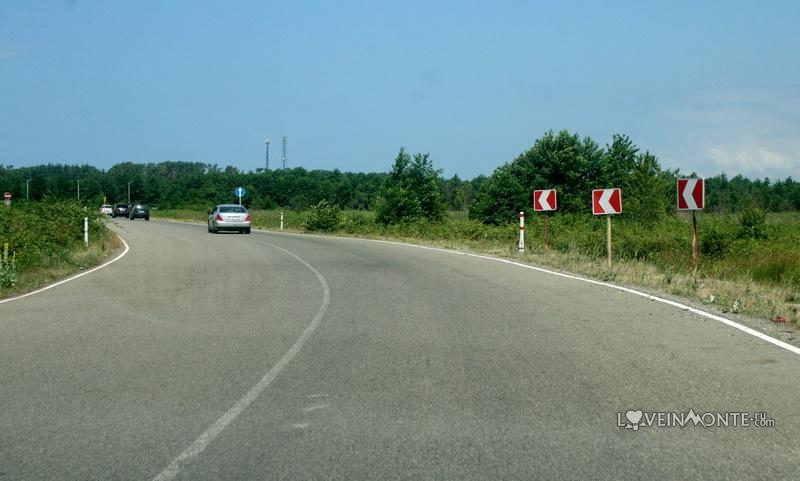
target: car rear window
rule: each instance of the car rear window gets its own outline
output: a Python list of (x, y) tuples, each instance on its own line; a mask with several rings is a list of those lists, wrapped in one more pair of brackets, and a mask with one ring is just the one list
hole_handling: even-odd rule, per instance
[(220, 213), (246, 213), (247, 211), (244, 207), (240, 206), (222, 206), (218, 209)]

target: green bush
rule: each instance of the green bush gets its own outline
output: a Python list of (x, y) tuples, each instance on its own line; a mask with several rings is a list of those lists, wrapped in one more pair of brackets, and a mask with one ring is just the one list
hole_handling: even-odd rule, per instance
[(702, 254), (713, 257), (723, 257), (728, 253), (734, 240), (733, 234), (728, 230), (720, 226), (713, 226), (702, 232), (700, 240), (700, 249)]
[(74, 202), (56, 201), (46, 201), (19, 203), (10, 208), (0, 208), (0, 247), (4, 243), (8, 243), (10, 252), (14, 255), (16, 271), (20, 272), (54, 257), (63, 259), (67, 259), (70, 252), (82, 246), (84, 216), (89, 218), (90, 239), (105, 239), (109, 233), (102, 216), (96, 209), (88, 210)]
[(4, 260), (0, 257), (0, 287), (5, 288), (13, 288), (16, 284), (16, 268), (15, 263), (12, 259)]
[(763, 239), (767, 237), (766, 224), (766, 213), (764, 210), (756, 208), (748, 208), (740, 215), (740, 229), (739, 236), (740, 238)]
[(341, 216), (338, 206), (330, 205), (327, 201), (323, 200), (311, 207), (307, 214), (304, 224), (305, 229), (309, 231), (319, 231), (328, 232), (336, 230), (339, 226), (341, 222)]

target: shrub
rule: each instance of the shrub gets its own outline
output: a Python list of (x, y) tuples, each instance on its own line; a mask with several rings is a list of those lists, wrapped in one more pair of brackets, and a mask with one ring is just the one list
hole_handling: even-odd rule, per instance
[(740, 219), (740, 227), (739, 236), (740, 238), (763, 239), (767, 237), (766, 226), (766, 213), (764, 210), (756, 208), (749, 208), (742, 212)]
[(311, 207), (308, 213), (304, 225), (305, 229), (309, 231), (318, 231), (329, 232), (337, 229), (341, 221), (340, 211), (338, 206), (329, 204), (327, 201), (323, 200)]
[(732, 244), (734, 239), (732, 234), (728, 231), (718, 226), (711, 227), (700, 236), (700, 249), (703, 254), (713, 257), (721, 257), (728, 253)]
[(14, 261), (10, 259), (8, 260), (4, 260), (0, 257), (0, 287), (5, 288), (13, 288), (16, 284), (16, 270)]

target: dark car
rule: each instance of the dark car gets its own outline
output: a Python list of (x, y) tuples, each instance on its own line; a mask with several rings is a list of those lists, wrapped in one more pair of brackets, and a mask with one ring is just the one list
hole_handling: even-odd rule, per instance
[(127, 204), (115, 204), (112, 211), (112, 217), (128, 217), (129, 207)]
[(141, 204), (133, 204), (129, 212), (128, 216), (131, 221), (137, 218), (142, 218), (149, 222), (149, 218), (150, 220), (149, 208), (147, 205)]

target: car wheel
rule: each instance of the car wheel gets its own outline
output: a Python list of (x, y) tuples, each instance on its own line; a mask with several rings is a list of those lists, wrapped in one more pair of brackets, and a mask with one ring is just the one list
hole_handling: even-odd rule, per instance
[(149, 221), (150, 220), (149, 216), (144, 218), (146, 219), (144, 220)]
[(243, 232), (246, 234), (250, 234), (251, 233), (251, 229), (250, 228), (246, 228)]

